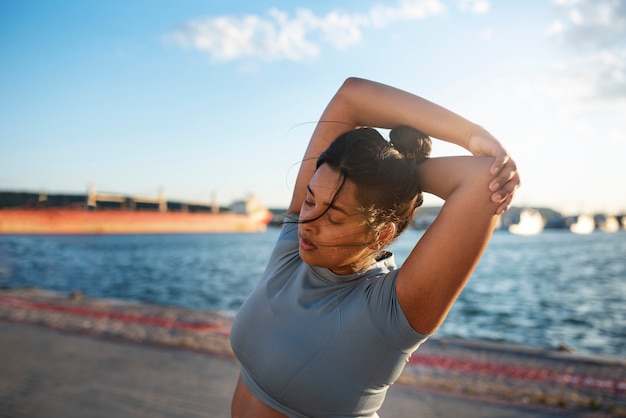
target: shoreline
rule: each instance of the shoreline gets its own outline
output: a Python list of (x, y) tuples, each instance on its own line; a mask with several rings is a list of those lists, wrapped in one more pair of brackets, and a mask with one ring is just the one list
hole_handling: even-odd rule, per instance
[[(594, 356), (515, 345), (432, 336), (412, 357), (395, 386), (474, 399), (489, 402), (551, 408), (556, 410), (626, 417), (626, 359), (612, 356)], [(75, 334), (194, 351), (234, 360), (229, 341), (232, 316), (219, 313), (111, 299), (92, 299), (80, 293), (63, 293), (35, 288), (0, 289), (0, 321), (38, 326)]]

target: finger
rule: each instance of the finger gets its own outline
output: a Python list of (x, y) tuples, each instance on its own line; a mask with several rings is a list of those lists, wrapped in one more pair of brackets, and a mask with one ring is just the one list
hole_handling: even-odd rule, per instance
[(499, 172), (497, 175), (497, 177), (492, 180), (489, 185), (489, 189), (493, 192), (497, 191), (504, 185), (509, 182), (514, 178), (517, 173), (517, 168), (515, 163), (512, 159), (508, 159), (507, 163), (505, 165)]
[(492, 202), (498, 202), (512, 194), (519, 188), (520, 184), (520, 179), (519, 175), (516, 171), (511, 178), (505, 182), (503, 186), (499, 187), (492, 195)]
[(501, 215), (507, 211), (511, 202), (513, 198), (513, 194), (509, 194), (505, 200), (499, 205), (496, 211), (496, 215)]
[(511, 157), (503, 150), (497, 154), (495, 159), (490, 169), (490, 174), (494, 175), (494, 176), (498, 175), (505, 166)]

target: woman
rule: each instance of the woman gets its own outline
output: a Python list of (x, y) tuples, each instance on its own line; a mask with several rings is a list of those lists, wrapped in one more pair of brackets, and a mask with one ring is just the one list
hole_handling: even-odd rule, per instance
[[(486, 247), (498, 215), (506, 210), (519, 183), (516, 167), (501, 144), (484, 129), (439, 106), (401, 90), (363, 79), (348, 78), (327, 106), (314, 132), (299, 171), (286, 221), (262, 279), (236, 315), (230, 341), (243, 369), (232, 402), (233, 417), (376, 417), (389, 386), (397, 379), (412, 352), (440, 326)], [(399, 270), (386, 248), (412, 221), (424, 191), (446, 200), (439, 214)], [(429, 158), (430, 140), (426, 134), (467, 148), (474, 156)], [(391, 143), (384, 140), (376, 130), (367, 127), (390, 128)]]

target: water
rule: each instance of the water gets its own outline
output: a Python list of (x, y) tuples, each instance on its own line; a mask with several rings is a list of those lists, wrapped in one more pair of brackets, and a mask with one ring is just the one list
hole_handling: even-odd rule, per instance
[[(576, 235), (567, 231), (547, 230), (538, 236), (523, 237), (497, 231), (472, 278), (437, 334), (479, 340), (498, 341), (552, 349), (563, 343), (580, 353), (626, 356), (626, 232)], [(33, 286), (65, 292), (79, 290), (92, 297), (116, 298), (207, 310), (236, 311), (262, 272), (279, 230), (271, 228), (264, 234), (188, 235), (0, 236), (0, 287)], [(421, 232), (409, 230), (393, 247), (399, 264), (405, 259)]]

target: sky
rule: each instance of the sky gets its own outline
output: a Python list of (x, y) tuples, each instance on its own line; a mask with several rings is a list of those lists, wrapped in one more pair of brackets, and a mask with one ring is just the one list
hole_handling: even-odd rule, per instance
[[(111, 0), (96, 2), (77, 0), (51, 0), (35, 2), (0, 0), (0, 191), (15, 191), (84, 194), (91, 183), (98, 192), (154, 197), (162, 190), (170, 201), (209, 202), (214, 196), (223, 206), (252, 195), (271, 208), (287, 207), (300, 160), (313, 128), (327, 102), (348, 76), (367, 78), (404, 89), (442, 105), (485, 127), (505, 145), (519, 166), (522, 184), (512, 205), (551, 208), (568, 215), (586, 212), (617, 214), (626, 212), (626, 0), (403, 0), (287, 1)], [(435, 140), (433, 156), (467, 154), (461, 148)], [(425, 205), (441, 203), (429, 197)]]

